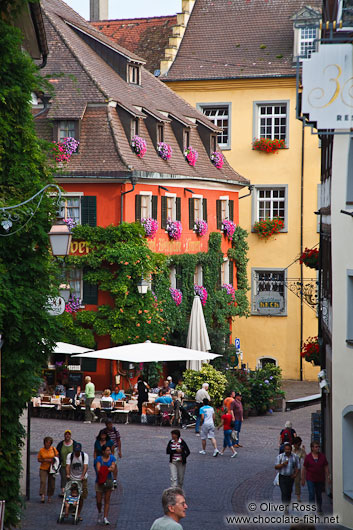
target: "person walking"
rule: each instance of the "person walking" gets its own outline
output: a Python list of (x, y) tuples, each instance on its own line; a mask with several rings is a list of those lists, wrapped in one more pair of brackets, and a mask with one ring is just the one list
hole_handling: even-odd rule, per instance
[(164, 516), (155, 520), (149, 530), (182, 530), (182, 525), (178, 522), (185, 517), (187, 508), (188, 508), (185, 498), (185, 494), (181, 488), (169, 488), (164, 490), (162, 496), (162, 504), (164, 512)]
[(73, 447), (77, 442), (72, 439), (72, 435), (71, 430), (67, 429), (64, 433), (64, 440), (60, 441), (56, 448), (58, 452), (61, 466), (60, 470), (61, 482), (61, 492), (59, 495), (60, 497), (64, 497), (64, 492), (67, 480), (66, 475), (66, 467), (67, 455), (73, 452)]
[(231, 405), (231, 409), (232, 419), (234, 422), (234, 430), (237, 434), (237, 442), (233, 445), (238, 448), (243, 446), (239, 442), (240, 432), (243, 420), (243, 413), (242, 396), (240, 392), (236, 392), (235, 397)]
[(197, 391), (196, 394), (195, 398), (196, 404), (196, 411), (197, 415), (195, 429), (196, 436), (200, 436), (200, 427), (201, 417), (200, 410), (203, 405), (203, 401), (204, 399), (208, 399), (208, 401), (211, 401), (208, 391), (209, 386), (208, 383), (203, 383), (202, 388)]
[(276, 458), (275, 468), (279, 473), (279, 485), (281, 492), (282, 502), (285, 506), (285, 513), (288, 513), (288, 507), (291, 501), (291, 498), (294, 480), (300, 469), (300, 464), (298, 459), (292, 452), (292, 446), (288, 441), (284, 445), (284, 453), (280, 453)]
[[(97, 475), (95, 487), (96, 491), (96, 499), (98, 514), (98, 523), (102, 523), (106, 525), (110, 525), (108, 518), (110, 503), (110, 499), (113, 488), (113, 475), (116, 465), (116, 459), (111, 451), (111, 447), (106, 444), (103, 448), (103, 455), (96, 457), (96, 471)], [(104, 499), (104, 510), (102, 515), (102, 502)]]
[(203, 405), (200, 410), (201, 420), (201, 432), (202, 450), (198, 453), (205, 455), (206, 453), (206, 443), (207, 439), (210, 439), (214, 449), (213, 454), (214, 457), (217, 457), (219, 453), (216, 442), (214, 430), (215, 430), (214, 421), (214, 409), (209, 404), (209, 399), (203, 399)]
[(325, 478), (330, 485), (331, 479), (329, 472), (328, 462), (324, 453), (320, 452), (320, 443), (313, 441), (310, 446), (311, 452), (305, 456), (302, 473), (302, 485), (304, 486), (306, 480), (309, 493), (309, 503), (316, 504), (318, 509), (318, 513), (322, 515), (322, 493), (325, 488)]
[(93, 401), (95, 397), (95, 385), (92, 383), (90, 375), (85, 378), (85, 384), (86, 382), (85, 389), (85, 419), (84, 423), (89, 424), (95, 419), (95, 415), (92, 413), (91, 408)]
[[(293, 440), (293, 454), (295, 454), (299, 460), (301, 471), (303, 468), (303, 463), (306, 456), (306, 453), (304, 445), (302, 445), (302, 439), (299, 437), (295, 437)], [(295, 478), (295, 493), (297, 497), (298, 502), (301, 502), (301, 473), (298, 473), (296, 477)]]
[(223, 407), (228, 409), (228, 410), (230, 414), (231, 408), (231, 403), (234, 401), (235, 397), (235, 392), (233, 389), (231, 392), (230, 390), (229, 396), (226, 397), (223, 402)]
[(39, 493), (41, 497), (41, 503), (45, 503), (45, 493), (47, 493), (47, 502), (51, 504), (51, 499), (54, 493), (55, 487), (55, 475), (50, 473), (50, 469), (51, 465), (54, 461), (54, 457), (58, 457), (58, 452), (56, 448), (52, 446), (54, 440), (48, 436), (44, 438), (43, 443), (44, 446), (39, 450), (37, 458), (40, 463), (39, 475), (40, 477), (40, 489)]
[(183, 484), (186, 467), (186, 460), (190, 453), (188, 446), (184, 440), (180, 436), (180, 430), (176, 429), (171, 431), (171, 439), (168, 443), (166, 453), (170, 455), (170, 471), (171, 487), (177, 487), (182, 488)]
[[(122, 459), (122, 451), (121, 438), (119, 430), (114, 426), (111, 418), (107, 418), (106, 422), (106, 428), (100, 432), (107, 434), (108, 438), (113, 442), (113, 446), (111, 450), (113, 455), (115, 456), (117, 463), (118, 457)], [(116, 463), (113, 474), (114, 475), (113, 484), (114, 489), (118, 488), (117, 487), (117, 483), (118, 467)]]
[(284, 445), (287, 441), (288, 442), (292, 445), (293, 445), (293, 441), (296, 436), (297, 438), (297, 434), (296, 431), (292, 428), (292, 424), (290, 421), (286, 421), (284, 429), (281, 430), (279, 438), (279, 453), (283, 453), (284, 449)]
[(144, 402), (148, 402), (148, 391), (149, 387), (142, 376), (139, 376), (137, 385), (138, 399), (138, 410), (140, 415), (142, 415), (142, 405)]
[(87, 482), (89, 458), (87, 453), (83, 452), (81, 443), (75, 443), (73, 448), (73, 452), (67, 455), (66, 466), (66, 470), (67, 480), (77, 481), (81, 481), (82, 485), (82, 491), (79, 504), (78, 511), (78, 520), (82, 522), (82, 518), (80, 515), (83, 507), (84, 501), (87, 497), (88, 493)]
[(231, 438), (232, 426), (231, 428), (232, 416), (230, 412), (229, 413), (227, 407), (224, 407), (224, 413), (221, 417), (221, 424), (218, 428), (218, 431), (223, 425), (224, 438), (223, 445), (223, 449), (219, 454), (223, 456), (223, 455), (227, 446), (228, 447), (230, 448), (232, 452), (231, 458), (237, 457), (237, 453), (234, 448)]

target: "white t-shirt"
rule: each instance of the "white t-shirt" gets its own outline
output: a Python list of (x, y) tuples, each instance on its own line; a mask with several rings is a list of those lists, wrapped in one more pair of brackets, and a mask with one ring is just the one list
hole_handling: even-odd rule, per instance
[[(80, 480), (82, 475), (83, 470), (83, 466), (86, 464), (88, 467), (89, 460), (89, 456), (85, 453), (83, 453), (84, 458), (82, 462), (82, 456), (81, 452), (78, 457), (73, 453), (68, 453), (66, 461), (66, 465), (70, 465), (70, 479), (73, 480)], [(84, 477), (85, 480), (87, 477), (87, 471)], [(71, 459), (71, 455), (73, 455), (72, 462)]]
[(214, 411), (213, 407), (212, 407), (208, 405), (203, 405), (205, 406), (201, 407), (199, 413), (204, 415), (203, 424), (209, 426), (214, 426), (213, 417)]

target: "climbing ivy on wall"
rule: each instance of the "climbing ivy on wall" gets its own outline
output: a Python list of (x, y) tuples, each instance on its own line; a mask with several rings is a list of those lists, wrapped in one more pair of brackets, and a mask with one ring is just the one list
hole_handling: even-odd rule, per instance
[(247, 241), (248, 234), (246, 230), (242, 228), (238, 224), (233, 235), (232, 248), (228, 250), (228, 257), (233, 260), (236, 266), (237, 291), (235, 293), (235, 297), (237, 304), (237, 316), (249, 316), (249, 302), (247, 297), (247, 293), (250, 289), (249, 287), (247, 273), (247, 264), (249, 260), (248, 256), (247, 256), (249, 248)]

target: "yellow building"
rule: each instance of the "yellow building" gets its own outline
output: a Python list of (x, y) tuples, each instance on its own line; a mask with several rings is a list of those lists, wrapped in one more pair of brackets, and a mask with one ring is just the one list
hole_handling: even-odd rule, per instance
[[(218, 0), (212, 3), (206, 0), (183, 0), (183, 16), (178, 18), (179, 24), (172, 29), (174, 33), (161, 64), (161, 77), (176, 93), (201, 110), (222, 129), (218, 136), (218, 141), (231, 165), (252, 182), (252, 193), (240, 201), (240, 225), (248, 231), (249, 255), (248, 269), (250, 317), (236, 319), (233, 325), (233, 338), (239, 338), (244, 363), (251, 369), (271, 361), (281, 366), (285, 379), (316, 379), (318, 369), (300, 358), (300, 346), (308, 337), (317, 335), (316, 305), (312, 305), (316, 287), (316, 270), (301, 266), (298, 259), (305, 247), (312, 248), (319, 243), (319, 228), (315, 212), (318, 208), (318, 189), (320, 178), (320, 153), (318, 137), (314, 135), (296, 119), (296, 56), (309, 57), (318, 33), (317, 23), (320, 18), (320, 0), (311, 1), (308, 8), (302, 0), (281, 1), (245, 0)], [(280, 217), (284, 223), (283, 230), (266, 241), (253, 231), (255, 221)], [(252, 143), (256, 138), (284, 140), (285, 148), (272, 153), (255, 150)], [(302, 297), (300, 285), (305, 285)]]

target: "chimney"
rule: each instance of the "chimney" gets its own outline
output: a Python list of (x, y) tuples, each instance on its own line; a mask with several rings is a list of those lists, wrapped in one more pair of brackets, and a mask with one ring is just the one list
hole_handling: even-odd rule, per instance
[(108, 0), (90, 0), (90, 21), (108, 20)]

